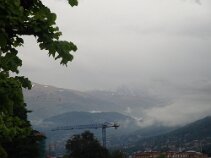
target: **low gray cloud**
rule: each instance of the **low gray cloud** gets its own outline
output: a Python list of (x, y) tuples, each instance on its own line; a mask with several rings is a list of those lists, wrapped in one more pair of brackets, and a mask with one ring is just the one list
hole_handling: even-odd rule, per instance
[[(143, 125), (147, 125), (151, 124), (158, 123), (165, 125), (172, 126), (179, 125), (183, 125), (202, 118), (211, 114), (211, 100), (210, 96), (211, 92), (211, 83), (209, 82), (202, 82), (198, 81), (198, 82), (186, 84), (179, 86), (175, 86), (166, 84), (159, 88), (157, 89), (161, 92), (156, 95), (163, 96), (169, 99), (169, 102), (168, 102), (162, 106), (158, 107), (155, 106), (151, 108), (146, 109), (143, 111), (143, 118), (142, 123)], [(168, 86), (168, 89), (163, 88)], [(156, 93), (158, 92), (157, 90)]]

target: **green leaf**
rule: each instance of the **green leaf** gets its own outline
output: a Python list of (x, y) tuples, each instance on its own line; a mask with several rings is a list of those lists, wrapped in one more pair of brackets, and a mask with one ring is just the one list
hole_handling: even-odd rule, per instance
[(73, 6), (77, 6), (78, 4), (78, 0), (68, 0), (69, 4), (73, 7)]
[(51, 13), (48, 18), (49, 23), (51, 24), (55, 24), (56, 16), (57, 18), (56, 14), (52, 13)]
[[(10, 71), (18, 73), (18, 67), (22, 65), (22, 60), (20, 60), (18, 56), (17, 57), (16, 53), (7, 53), (6, 55), (2, 57), (0, 55), (0, 60), (1, 60), (0, 64), (0, 68), (1, 68), (5, 71)], [(15, 51), (13, 48), (11, 51), (15, 52)]]
[(23, 88), (31, 89), (32, 87), (31, 81), (27, 78), (26, 78), (23, 76), (15, 76), (15, 80), (16, 78), (21, 84)]
[(7, 42), (7, 37), (4, 33), (0, 33), (0, 47), (4, 48), (6, 46)]

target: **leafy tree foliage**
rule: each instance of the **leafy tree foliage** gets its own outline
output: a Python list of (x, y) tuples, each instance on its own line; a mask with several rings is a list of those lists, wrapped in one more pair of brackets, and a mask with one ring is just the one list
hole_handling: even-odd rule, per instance
[(166, 155), (161, 153), (158, 158), (166, 158)]
[[(61, 64), (65, 65), (73, 59), (71, 51), (76, 51), (77, 47), (71, 42), (59, 40), (61, 33), (55, 23), (56, 18), (56, 14), (52, 13), (49, 8), (44, 5), (41, 0), (0, 0), (0, 157), (14, 157), (18, 158), (31, 157), (36, 157), (32, 150), (36, 150), (36, 142), (39, 140), (34, 134), (29, 121), (27, 119), (27, 112), (26, 105), (23, 98), (22, 88), (31, 88), (31, 82), (23, 76), (10, 77), (10, 72), (18, 74), (20, 66), (22, 66), (22, 60), (17, 56), (18, 52), (17, 48), (24, 45), (23, 35), (31, 35), (35, 37), (40, 48), (48, 51), (49, 56), (52, 56), (55, 60), (60, 59)], [(77, 0), (67, 0), (72, 7), (78, 4)], [(15, 150), (19, 151), (20, 155), (14, 155), (11, 153), (16, 151)], [(29, 144), (32, 149), (26, 149)]]
[(68, 153), (68, 157), (75, 158), (108, 158), (109, 154), (108, 155), (108, 150), (101, 146), (101, 145), (98, 140), (94, 137), (93, 133), (88, 132), (90, 131), (86, 131), (80, 135), (75, 135), (67, 141), (66, 148)]
[(126, 158), (126, 154), (120, 150), (115, 150), (110, 152), (110, 156), (108, 157), (113, 158)]
[(8, 140), (2, 143), (2, 145), (5, 149), (7, 153), (9, 158), (40, 158), (41, 154), (39, 150), (39, 142), (46, 138), (45, 137), (41, 135), (37, 135), (37, 131), (32, 131), (31, 133), (26, 136), (18, 137), (14, 138), (10, 140)]
[(3, 158), (7, 158), (7, 154), (3, 148), (2, 147), (1, 145), (0, 147), (0, 157)]

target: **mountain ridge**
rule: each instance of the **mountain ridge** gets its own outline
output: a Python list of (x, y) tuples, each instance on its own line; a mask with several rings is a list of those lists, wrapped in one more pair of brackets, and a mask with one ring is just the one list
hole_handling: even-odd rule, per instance
[(143, 115), (142, 112), (145, 109), (149, 108), (152, 106), (160, 106), (162, 101), (147, 94), (123, 90), (122, 93), (119, 89), (117, 92), (111, 91), (94, 91), (82, 92), (80, 91), (61, 88), (53, 87), (55, 86), (44, 85), (33, 83), (33, 87), (32, 90), (24, 90), (24, 96), (29, 110), (34, 111), (29, 114), (29, 119), (33, 122), (40, 121), (47, 118), (70, 111), (83, 111), (87, 112), (91, 111), (112, 112), (119, 112), (126, 115), (134, 116), (139, 117)]
[(136, 142), (133, 150), (138, 150), (136, 149), (143, 150), (170, 150), (175, 151), (180, 149), (181, 150), (193, 150), (200, 151), (201, 147), (204, 146), (204, 148), (210, 148), (211, 150), (211, 116), (207, 116), (203, 118), (199, 120), (198, 120), (179, 128), (165, 134), (148, 138), (142, 139)]

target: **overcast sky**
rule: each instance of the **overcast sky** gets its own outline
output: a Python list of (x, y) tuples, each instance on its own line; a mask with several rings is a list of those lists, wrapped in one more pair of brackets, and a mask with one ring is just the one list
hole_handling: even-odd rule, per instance
[(74, 61), (66, 67), (59, 65), (59, 61), (55, 62), (52, 58), (49, 58), (46, 52), (40, 51), (33, 37), (26, 37), (25, 47), (20, 48), (21, 53), (20, 56), (23, 60), (23, 68), (21, 68), (21, 74), (29, 77), (32, 81), (43, 84), (47, 84), (65, 88), (81, 90), (103, 89), (112, 90), (120, 86), (137, 87), (143, 90), (164, 97), (172, 98), (172, 103), (164, 106), (151, 108), (145, 111), (147, 117), (163, 121), (167, 123), (176, 123), (199, 118), (206, 115), (211, 114), (211, 7), (211, 0), (106, 0), (79, 0), (79, 6), (71, 8), (65, 0), (42, 0), (51, 10), (57, 14), (57, 24), (63, 33), (62, 39), (69, 40), (75, 43), (78, 47), (78, 51), (74, 53)]

